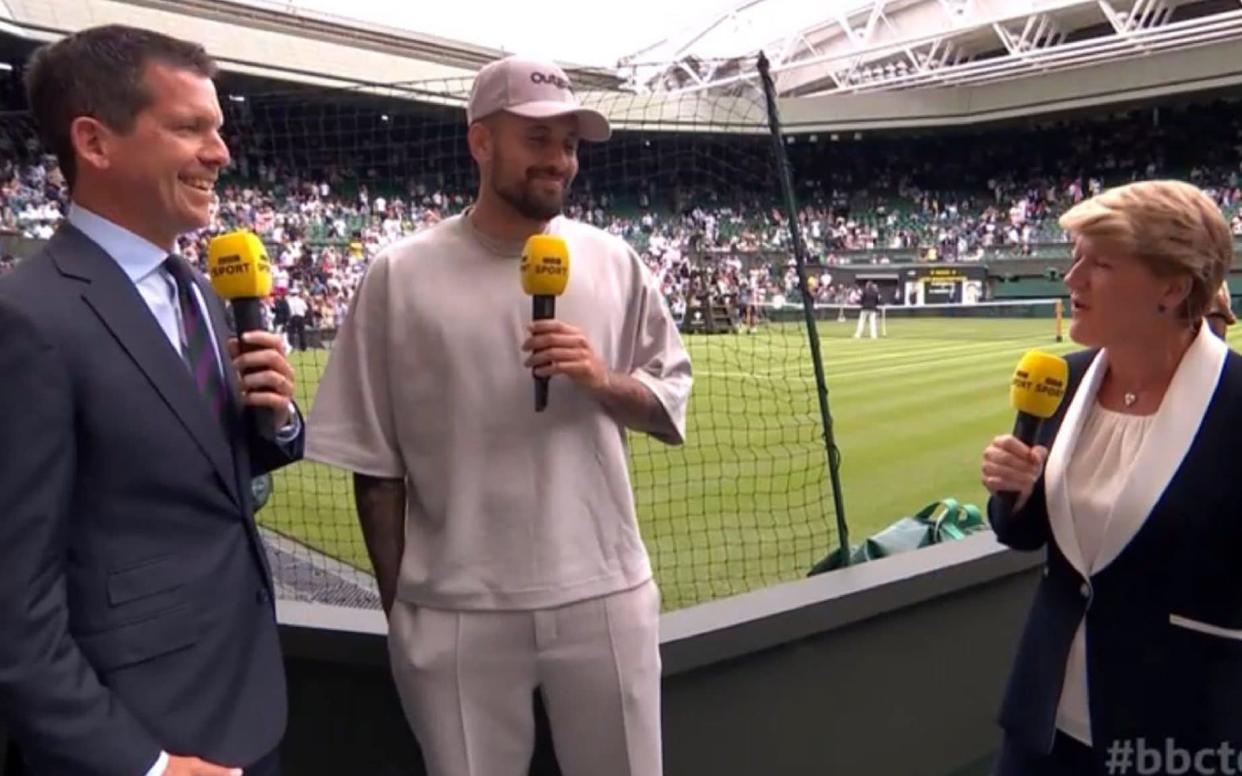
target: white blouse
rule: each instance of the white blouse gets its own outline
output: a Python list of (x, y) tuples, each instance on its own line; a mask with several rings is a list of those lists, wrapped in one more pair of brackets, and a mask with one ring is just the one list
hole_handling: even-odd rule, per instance
[[(1128, 479), (1132, 466), (1156, 415), (1135, 416), (1105, 409), (1095, 402), (1084, 422), (1066, 474), (1068, 492), (1075, 530), (1084, 563), (1090, 568), (1099, 552), (1112, 507)], [(1071, 647), (1057, 715), (1057, 729), (1088, 745), (1092, 744), (1088, 706), (1085, 621), (1080, 624)]]

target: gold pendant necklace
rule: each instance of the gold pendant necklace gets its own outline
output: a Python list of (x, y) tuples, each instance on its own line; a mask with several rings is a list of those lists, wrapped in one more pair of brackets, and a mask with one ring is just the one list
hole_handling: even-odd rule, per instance
[(1127, 392), (1123, 397), (1123, 401), (1126, 407), (1130, 407), (1135, 404), (1138, 398), (1136, 394)]

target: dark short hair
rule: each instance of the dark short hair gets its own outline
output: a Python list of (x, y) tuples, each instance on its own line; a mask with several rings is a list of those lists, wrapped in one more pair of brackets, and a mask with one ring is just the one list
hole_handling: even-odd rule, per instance
[(213, 79), (217, 70), (215, 63), (202, 46), (148, 30), (121, 25), (105, 25), (84, 30), (39, 48), (31, 57), (24, 75), (27, 97), (45, 147), (56, 155), (67, 184), (72, 189), (76, 176), (76, 160), (70, 136), (70, 126), (76, 118), (89, 115), (121, 133), (130, 132), (138, 114), (153, 100), (142, 82), (147, 67), (152, 61), (191, 71)]

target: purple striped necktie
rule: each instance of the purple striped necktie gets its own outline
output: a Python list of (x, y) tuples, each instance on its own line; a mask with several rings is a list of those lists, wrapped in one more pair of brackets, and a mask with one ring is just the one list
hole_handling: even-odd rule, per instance
[(194, 283), (190, 266), (179, 256), (170, 256), (164, 263), (165, 268), (175, 281), (184, 332), (181, 353), (213, 419), (227, 432), (225, 421), (226, 389), (223, 382), (216, 350), (210, 332), (210, 323), (193, 291)]

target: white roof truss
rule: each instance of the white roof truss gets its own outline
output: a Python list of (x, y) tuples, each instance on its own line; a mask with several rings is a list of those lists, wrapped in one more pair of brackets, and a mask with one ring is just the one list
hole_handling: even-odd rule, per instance
[(764, 11), (764, 6), (778, 0), (749, 0), (711, 18), (698, 28), (689, 28), (621, 61), (621, 72), (636, 89), (656, 91), (732, 91), (757, 82), (756, 55), (765, 50), (781, 96), (804, 96), (995, 82), (1149, 54), (1173, 48), (1187, 48), (1242, 37), (1242, 1), (1209, 4), (1200, 0), (876, 0), (824, 12), (822, 21), (785, 30), (775, 38), (742, 45), (725, 57), (711, 56), (709, 43), (721, 30)]

